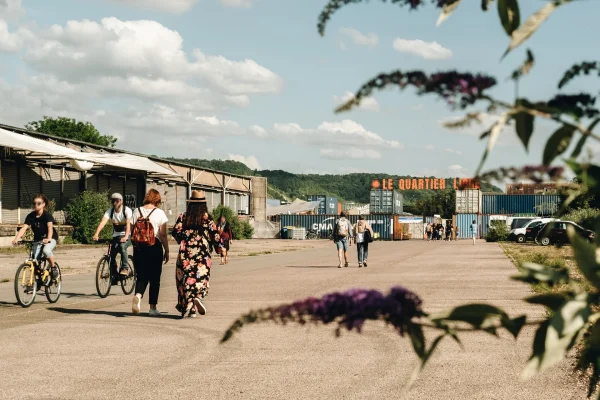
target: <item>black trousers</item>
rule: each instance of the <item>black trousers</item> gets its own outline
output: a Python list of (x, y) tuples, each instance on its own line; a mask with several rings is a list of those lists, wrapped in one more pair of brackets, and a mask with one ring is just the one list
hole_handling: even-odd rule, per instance
[(164, 254), (162, 245), (158, 239), (153, 246), (143, 246), (135, 247), (133, 256), (136, 274), (136, 284), (135, 293), (143, 296), (149, 284), (150, 287), (149, 294), (149, 304), (153, 305), (157, 304), (160, 290), (160, 282), (162, 273), (163, 259)]

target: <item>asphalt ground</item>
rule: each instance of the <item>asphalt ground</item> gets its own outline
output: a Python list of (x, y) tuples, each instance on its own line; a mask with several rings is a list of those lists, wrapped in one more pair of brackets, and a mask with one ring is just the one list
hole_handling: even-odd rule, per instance
[(475, 247), (468, 241), (430, 243), (419, 241), (371, 244), (368, 268), (357, 269), (355, 247), (351, 249), (352, 267), (338, 269), (334, 246), (277, 254), (235, 258), (226, 266), (215, 265), (212, 271), (210, 292), (205, 302), (208, 312), (204, 317), (180, 319), (175, 309), (176, 298), (173, 262), (166, 265), (163, 272), (159, 305), (163, 317), (153, 318), (146, 316), (148, 304), (142, 300), (142, 315), (131, 314), (131, 296), (124, 295), (114, 286), (109, 297), (101, 299), (95, 294), (94, 273), (83, 273), (63, 276), (63, 297), (55, 304), (49, 304), (42, 294), (27, 310), (16, 305), (12, 282), (0, 283), (0, 399), (128, 399), (132, 398), (273, 399), (584, 399), (584, 387), (570, 372), (572, 368), (570, 360), (524, 383), (518, 378), (530, 354), (533, 330), (527, 328), (517, 341), (506, 335), (499, 338), (477, 333), (462, 334), (464, 350), (452, 341), (443, 342), (424, 371), (408, 391), (404, 386), (418, 362), (408, 341), (380, 323), (367, 323), (362, 334), (343, 332), (341, 338), (335, 338), (333, 326), (278, 326), (271, 324), (247, 326), (228, 343), (219, 344), (223, 333), (235, 318), (253, 308), (277, 304), (354, 287), (374, 288), (386, 291), (393, 285), (402, 285), (420, 295), (428, 312), (443, 310), (466, 302), (488, 302), (504, 308), (513, 316), (525, 313), (533, 317), (542, 317), (544, 310), (520, 300), (531, 293), (528, 286), (508, 279), (516, 270), (497, 244), (478, 243)]

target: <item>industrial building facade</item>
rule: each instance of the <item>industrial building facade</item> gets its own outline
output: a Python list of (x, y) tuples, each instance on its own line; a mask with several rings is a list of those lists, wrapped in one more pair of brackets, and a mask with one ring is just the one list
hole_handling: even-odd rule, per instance
[[(20, 224), (31, 210), (32, 198), (38, 193), (44, 193), (55, 205), (54, 217), (60, 225), (65, 223), (65, 210), (70, 200), (85, 190), (122, 193), (128, 206), (133, 207), (140, 206), (147, 189), (156, 188), (161, 194), (163, 202), (162, 206), (169, 219), (170, 224), (174, 224), (177, 216), (185, 210), (187, 199), (191, 190), (198, 189), (206, 192), (210, 211), (219, 204), (224, 204), (240, 214), (266, 219), (266, 178), (242, 176), (197, 167), (185, 164), (42, 134), (0, 124), (0, 224)], [(82, 170), (80, 164), (91, 166), (88, 170)]]

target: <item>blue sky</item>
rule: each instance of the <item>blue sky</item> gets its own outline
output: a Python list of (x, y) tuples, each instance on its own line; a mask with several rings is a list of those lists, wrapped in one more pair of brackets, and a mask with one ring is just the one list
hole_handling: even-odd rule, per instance
[[(102, 133), (119, 135), (119, 148), (166, 156), (237, 159), (256, 167), (297, 172), (332, 173), (365, 171), (415, 175), (468, 176), (475, 170), (485, 145), (476, 138), (488, 125), (460, 131), (447, 131), (439, 122), (458, 114), (434, 97), (416, 97), (411, 90), (378, 92), (365, 108), (334, 115), (335, 101), (381, 71), (421, 69), (430, 72), (453, 69), (489, 73), (500, 80), (492, 94), (512, 101), (515, 87), (504, 79), (524, 60), (526, 47), (532, 49), (537, 60), (533, 72), (521, 82), (520, 93), (532, 99), (545, 99), (557, 92), (556, 85), (563, 71), (578, 61), (595, 59), (589, 50), (597, 47), (593, 36), (581, 27), (595, 27), (600, 1), (579, 1), (562, 8), (524, 45), (499, 62), (508, 40), (498, 21), (495, 5), (486, 14), (480, 10), (480, 1), (466, 1), (438, 28), (434, 25), (440, 11), (431, 5), (416, 11), (377, 2), (348, 6), (334, 15), (323, 38), (317, 34), (316, 22), (325, 0), (173, 0), (172, 7), (158, 0), (0, 0), (0, 35), (0, 122), (18, 125), (45, 115), (66, 115), (94, 122)], [(551, 133), (555, 125), (539, 122), (536, 127), (530, 156), (519, 145), (511, 128), (505, 130), (486, 166), (540, 163), (543, 139)], [(540, 0), (520, 1), (522, 20), (544, 4)], [(564, 91), (572, 94), (594, 84), (590, 77), (572, 83)], [(417, 46), (419, 54), (397, 51), (392, 43)], [(423, 58), (422, 47), (437, 41), (433, 58)], [(495, 118), (489, 115), (485, 121), (489, 126)]]

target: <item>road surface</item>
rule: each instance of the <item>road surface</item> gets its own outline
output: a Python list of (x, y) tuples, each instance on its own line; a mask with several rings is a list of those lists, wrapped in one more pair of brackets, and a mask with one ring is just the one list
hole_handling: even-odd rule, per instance
[[(333, 247), (234, 259), (226, 266), (215, 265), (212, 272), (210, 293), (205, 302), (208, 312), (204, 317), (180, 319), (175, 310), (174, 268), (172, 261), (164, 269), (159, 307), (163, 318), (131, 315), (131, 297), (124, 296), (116, 286), (108, 298), (100, 299), (95, 295), (94, 274), (65, 275), (62, 298), (52, 306), (41, 295), (28, 310), (15, 305), (12, 282), (0, 284), (0, 362), (2, 371), (0, 399), (40, 398), (69, 399), (195, 398), (211, 399), (584, 399), (584, 389), (569, 373), (569, 361), (527, 382), (520, 382), (519, 375), (529, 355), (533, 332), (529, 330), (516, 342), (505, 335), (500, 339), (480, 334), (463, 335), (464, 351), (451, 341), (444, 342), (425, 370), (410, 390), (402, 390), (417, 362), (407, 341), (379, 323), (367, 323), (362, 335), (343, 331), (341, 338), (335, 339), (332, 326), (309, 327), (264, 325), (248, 326), (228, 343), (218, 344), (223, 332), (236, 317), (252, 308), (288, 302), (300, 298), (353, 287), (386, 289), (398, 283), (420, 294), (427, 312), (436, 311), (467, 302), (489, 302), (505, 308), (513, 315), (524, 313), (539, 317), (544, 311), (519, 300), (530, 292), (528, 286), (508, 279), (516, 270), (497, 245), (484, 243), (408, 241), (372, 244), (368, 268), (358, 269), (355, 262), (355, 247), (351, 249), (353, 265), (346, 269), (338, 269)], [(142, 302), (144, 313), (148, 303)]]

